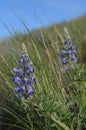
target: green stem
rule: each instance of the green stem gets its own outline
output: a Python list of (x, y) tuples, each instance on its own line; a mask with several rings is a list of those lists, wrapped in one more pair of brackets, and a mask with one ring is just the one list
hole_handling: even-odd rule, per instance
[(65, 130), (70, 130), (70, 128), (66, 126), (66, 125), (59, 120), (57, 119), (52, 115), (50, 115), (51, 119), (55, 122)]

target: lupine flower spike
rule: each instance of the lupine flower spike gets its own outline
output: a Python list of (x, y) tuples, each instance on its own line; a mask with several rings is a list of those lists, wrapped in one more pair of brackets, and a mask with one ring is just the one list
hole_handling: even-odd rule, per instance
[(19, 98), (21, 99), (23, 97), (27, 97), (25, 98), (30, 97), (32, 97), (34, 92), (34, 83), (36, 79), (35, 80), (33, 65), (32, 61), (31, 61), (26, 48), (24, 42), (22, 45), (22, 50), (20, 59), (18, 60), (19, 64), (18, 67), (13, 69), (13, 71), (15, 75), (13, 78), (14, 83), (15, 81), (16, 87), (15, 89), (14, 87), (14, 92), (15, 92), (17, 93)]
[(64, 28), (65, 37), (64, 38), (64, 47), (61, 52), (61, 58), (64, 70), (65, 69), (69, 68), (67, 67), (73, 64), (72, 63), (72, 62), (76, 62), (77, 60), (76, 53), (77, 55), (76, 46), (77, 45), (72, 45), (72, 41), (66, 28)]

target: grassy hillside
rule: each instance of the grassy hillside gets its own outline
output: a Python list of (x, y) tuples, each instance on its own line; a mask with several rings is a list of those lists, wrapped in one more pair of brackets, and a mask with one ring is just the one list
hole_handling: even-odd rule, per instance
[[(10, 36), (12, 36), (12, 37), (2, 41), (1, 42), (5, 44), (9, 44), (9, 45), (17, 42), (21, 43), (22, 42), (26, 42), (27, 45), (27, 42), (31, 42), (31, 38), (36, 44), (43, 45), (43, 41), (44, 42), (49, 46), (53, 46), (57, 41), (59, 45), (62, 45), (63, 40), (64, 36), (63, 32), (63, 28), (66, 27), (68, 30), (74, 43), (78, 45), (80, 49), (79, 50), (82, 56), (83, 54), (84, 56), (80, 60), (85, 62), (84, 57), (86, 56), (84, 54), (86, 46), (85, 48), (86, 31), (85, 29), (86, 27), (86, 15), (83, 16), (78, 18), (74, 20), (71, 20), (67, 22), (63, 22), (59, 24), (54, 24), (51, 26), (47, 28), (42, 28), (35, 30), (34, 30), (31, 32), (30, 32), (28, 27), (25, 26), (27, 25), (24, 25), (27, 33), (25, 34), (18, 33)], [(3, 44), (0, 45), (3, 46)], [(83, 51), (81, 51), (82, 49)], [(10, 31), (11, 33), (11, 30)], [(18, 45), (19, 47), (19, 44)], [(83, 49), (84, 47), (84, 50)]]
[[(34, 30), (31, 33), (28, 28), (24, 25), (27, 31), (27, 34), (20, 34), (18, 33), (2, 41), (0, 45), (0, 84), (1, 88), (0, 95), (1, 96), (0, 101), (0, 107), (2, 110), (2, 130), (15, 130), (13, 129), (24, 130), (82, 130), (86, 129), (86, 105), (85, 101), (86, 97), (86, 71), (84, 66), (86, 57), (85, 53), (86, 51), (86, 44), (85, 46), (86, 38), (86, 15), (78, 19), (67, 22), (64, 22), (60, 24), (53, 24), (51, 27)], [(15, 86), (12, 80), (14, 74), (12, 70), (18, 65), (18, 60), (21, 54), (21, 47), (22, 43), (25, 43), (27, 49), (31, 59), (33, 61), (34, 65), (36, 79), (35, 88), (35, 93), (32, 100), (29, 99), (31, 98), (19, 100), (17, 95), (12, 91)], [(60, 57), (61, 51), (64, 41), (64, 33), (63, 28), (66, 27), (72, 39), (73, 43), (77, 45), (77, 50), (78, 64), (74, 64), (74, 68), (70, 68), (66, 71), (62, 70), (62, 65)]]

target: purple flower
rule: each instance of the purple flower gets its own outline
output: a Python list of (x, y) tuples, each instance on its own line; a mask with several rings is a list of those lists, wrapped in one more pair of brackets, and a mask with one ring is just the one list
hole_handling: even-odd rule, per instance
[(34, 74), (34, 69), (30, 68), (29, 72), (32, 74), (33, 72)]
[(29, 81), (30, 83), (34, 83), (36, 80), (36, 78), (32, 77), (30, 77)]
[(76, 52), (78, 51), (74, 50), (73, 49), (72, 54), (76, 54), (75, 55), (78, 53)]
[(66, 70), (67, 69), (67, 65), (63, 65), (63, 69)]
[(30, 66), (28, 65), (26, 65), (26, 70), (29, 70)]
[(67, 41), (65, 41), (64, 44), (65, 47), (68, 47), (69, 46)]
[(28, 96), (33, 95), (34, 91), (32, 86), (30, 85), (29, 85), (27, 93)]
[(72, 49), (76, 50), (78, 48), (76, 47), (78, 46), (74, 45), (73, 44)]
[(76, 56), (74, 54), (71, 59), (72, 61), (76, 62), (77, 60)]
[(19, 63), (23, 63), (24, 61), (25, 60), (21, 57), (19, 60)]
[(24, 84), (28, 84), (29, 82), (28, 78), (24, 78), (23, 81)]
[(32, 67), (28, 67), (27, 65), (26, 70), (26, 74), (29, 75), (34, 73), (34, 69)]
[(15, 67), (13, 70), (14, 73), (17, 73), (18, 71)]
[(31, 67), (33, 66), (33, 62), (31, 61), (29, 64), (30, 68)]
[(27, 57), (26, 58), (25, 56), (24, 61), (26, 64), (29, 60), (29, 58)]
[(69, 56), (70, 55), (74, 52), (70, 49), (68, 51)]
[(13, 80), (15, 83), (19, 84), (21, 81), (21, 79), (17, 76), (18, 77), (14, 77)]
[(63, 48), (61, 53), (64, 55), (68, 54), (67, 53), (67, 50), (64, 48)]
[(22, 91), (24, 92), (26, 88), (24, 87), (26, 86), (22, 86)]
[(21, 89), (18, 85), (15, 89), (14, 87), (14, 92), (18, 93), (21, 92)]
[(18, 94), (19, 99), (21, 99), (23, 96), (23, 94), (21, 93)]
[(62, 58), (62, 62), (63, 64), (67, 64), (67, 60), (64, 56), (64, 58)]
[(72, 62), (76, 62), (77, 60), (76, 54), (77, 55), (76, 47), (77, 49), (76, 45), (72, 45), (72, 41), (70, 37), (66, 28), (65, 29), (64, 45), (64, 49), (63, 47), (61, 53), (61, 58), (64, 70), (65, 69), (69, 68), (66, 66)]
[(25, 47), (23, 43), (23, 48), (22, 55), (19, 60), (19, 64), (17, 68), (18, 69), (14, 68), (13, 71), (15, 75), (13, 79), (13, 81), (18, 85), (15, 89), (14, 87), (14, 92), (18, 93), (18, 96), (20, 99), (25, 96), (26, 97), (30, 97), (28, 96), (33, 95), (34, 91), (34, 87), (33, 86), (35, 85), (33, 85), (36, 79), (37, 78), (33, 77), (34, 73), (33, 64), (32, 60), (31, 62)]

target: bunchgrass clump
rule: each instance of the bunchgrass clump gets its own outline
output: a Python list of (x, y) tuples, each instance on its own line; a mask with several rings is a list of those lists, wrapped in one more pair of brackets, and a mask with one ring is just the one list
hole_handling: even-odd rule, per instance
[[(77, 56), (76, 46), (72, 44), (72, 41), (66, 28), (65, 31), (65, 38), (62, 40), (62, 36), (54, 26), (57, 41), (53, 42), (54, 40), (51, 35), (49, 43), (51, 44), (47, 45), (45, 40), (41, 31), (42, 38), (41, 41), (42, 45), (37, 43), (37, 40), (33, 39), (34, 35), (30, 34), (23, 38), (22, 39), (24, 43), (22, 47), (22, 52), (19, 61), (17, 61), (20, 53), (21, 43), (20, 39), (15, 37), (11, 38), (12, 45), (11, 48), (11, 54), (9, 48), (6, 48), (3, 53), (3, 56), (1, 52), (1, 60), (0, 60), (2, 67), (1, 66), (0, 77), (1, 89), (2, 99), (0, 103), (0, 108), (2, 109), (2, 113), (3, 119), (1, 123), (2, 125), (2, 130), (7, 129), (14, 130), (84, 130), (86, 127), (86, 116), (85, 118), (86, 112), (86, 105), (85, 100), (86, 96), (86, 92), (85, 88), (86, 88), (85, 82), (86, 78), (86, 71), (84, 67), (76, 63), (78, 57)], [(35, 82), (33, 64), (30, 59), (31, 58), (34, 63), (36, 78), (36, 84), (34, 89), (34, 80)], [(64, 46), (61, 52), (61, 58), (60, 56), (59, 44), (61, 48), (61, 45), (64, 39)], [(62, 62), (62, 67), (59, 61), (60, 57)], [(14, 77), (13, 80), (15, 83), (12, 82), (12, 77)], [(18, 65), (17, 69), (14, 67)], [(63, 68), (67, 68), (64, 71)], [(18, 85), (15, 88), (15, 84)], [(30, 55), (29, 58), (28, 51)], [(35, 88), (35, 93), (33, 92)], [(32, 97), (34, 93), (34, 98)]]

